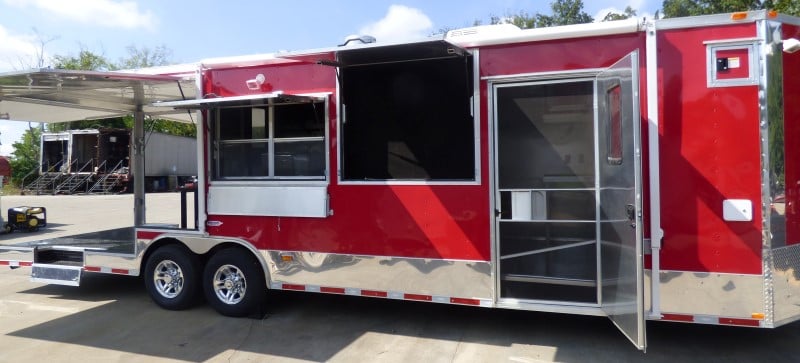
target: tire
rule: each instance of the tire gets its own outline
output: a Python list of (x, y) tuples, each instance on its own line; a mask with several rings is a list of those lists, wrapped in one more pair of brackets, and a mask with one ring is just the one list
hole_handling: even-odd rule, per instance
[(170, 310), (183, 310), (193, 306), (199, 302), (201, 297), (201, 287), (200, 278), (201, 264), (198, 256), (181, 247), (173, 245), (169, 245), (159, 248), (151, 254), (147, 261), (145, 269), (145, 285), (153, 301), (163, 308)]
[(226, 248), (215, 253), (209, 260), (204, 269), (203, 278), (203, 288), (207, 302), (220, 314), (232, 317), (241, 317), (258, 314), (261, 309), (266, 295), (266, 285), (264, 272), (259, 262), (246, 250), (235, 248)]

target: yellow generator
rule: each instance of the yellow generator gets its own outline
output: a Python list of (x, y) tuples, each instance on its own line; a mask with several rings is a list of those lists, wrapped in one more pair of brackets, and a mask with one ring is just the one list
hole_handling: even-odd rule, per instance
[(35, 231), (42, 227), (45, 227), (47, 223), (46, 216), (46, 208), (42, 207), (37, 207), (21, 206), (8, 209), (7, 222), (5, 229), (9, 232), (17, 229), (31, 231), (29, 232)]

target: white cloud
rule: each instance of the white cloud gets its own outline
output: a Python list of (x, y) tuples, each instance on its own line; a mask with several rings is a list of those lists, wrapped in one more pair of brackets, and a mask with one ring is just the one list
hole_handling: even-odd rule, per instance
[[(28, 123), (15, 121), (0, 120), (0, 155), (5, 156), (9, 156), (14, 151), (13, 144), (14, 143), (22, 140), (22, 136), (28, 127)], [(37, 123), (32, 125), (38, 125)]]
[[(614, 0), (612, 1), (604, 1), (603, 5), (611, 3), (612, 5), (599, 9), (594, 15), (595, 22), (600, 22), (608, 13), (612, 12), (620, 14), (623, 14), (626, 6), (629, 6), (637, 12), (636, 18), (645, 18), (652, 19), (653, 15), (652, 13), (653, 9), (652, 0)], [(660, 2), (656, 5), (656, 8), (660, 6)]]
[(15, 35), (10, 33), (0, 24), (0, 72), (9, 71), (17, 69), (25, 69), (30, 68), (36, 65), (36, 49), (34, 37), (29, 35)]
[(86, 24), (95, 24), (112, 28), (137, 29), (145, 29), (152, 30), (156, 27), (157, 19), (150, 11), (141, 11), (135, 1), (100, 0), (4, 0), (9, 5), (20, 7), (26, 7), (31, 6), (66, 19)]
[(387, 14), (381, 19), (365, 26), (358, 30), (360, 34), (374, 36), (378, 42), (398, 42), (402, 41), (422, 38), (430, 34), (434, 23), (421, 10), (401, 5), (391, 5), (388, 10)]

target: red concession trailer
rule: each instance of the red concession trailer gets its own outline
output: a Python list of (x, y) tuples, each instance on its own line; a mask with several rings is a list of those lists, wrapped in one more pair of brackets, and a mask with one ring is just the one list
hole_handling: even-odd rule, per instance
[[(145, 89), (126, 103), (139, 120), (144, 112), (198, 124), (198, 215), (195, 229), (166, 228), (145, 223), (138, 190), (136, 228), (35, 244), (0, 247), (0, 264), (32, 267), (33, 280), (78, 285), (83, 271), (143, 276), (152, 299), (166, 309), (184, 309), (204, 297), (221, 314), (243, 317), (262, 304), (266, 288), (501, 308), (608, 316), (640, 350), (645, 347), (645, 320), (772, 328), (800, 319), (800, 212), (797, 208), (800, 180), (800, 103), (784, 101), (800, 98), (800, 78), (790, 75), (800, 67), (800, 20), (767, 11), (659, 20), (630, 20), (523, 30), (507, 24), (455, 30), (416, 42), (384, 44), (363, 36), (335, 48), (210, 60), (194, 65), (195, 90), (167, 75), (141, 75), (97, 77), (98, 87)], [(6, 105), (32, 108), (5, 83), (0, 84), (0, 113)], [(171, 79), (182, 91), (152, 95), (150, 86), (165, 90)], [(69, 92), (63, 85), (51, 92)]]

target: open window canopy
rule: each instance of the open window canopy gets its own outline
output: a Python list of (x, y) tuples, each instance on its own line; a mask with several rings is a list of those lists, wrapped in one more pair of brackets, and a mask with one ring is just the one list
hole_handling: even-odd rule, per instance
[(194, 80), (175, 76), (112, 72), (77, 71), (42, 69), (18, 72), (0, 73), (0, 119), (49, 123), (116, 117), (133, 114), (139, 106), (144, 113), (155, 117), (182, 122), (193, 122), (186, 111), (153, 107), (152, 104), (159, 101), (191, 99), (196, 97)]
[(368, 44), (353, 44), (330, 48), (318, 49), (309, 51), (283, 54), (278, 57), (294, 60), (334, 66), (342, 68), (369, 65), (439, 59), (456, 58), (466, 56), (468, 52), (457, 46), (442, 39), (436, 38), (429, 38), (421, 41), (411, 43), (391, 44), (372, 43)]
[(158, 102), (152, 105), (156, 107), (172, 108), (178, 110), (197, 110), (228, 107), (255, 107), (284, 104), (297, 103), (307, 103), (325, 100), (321, 98), (308, 96), (285, 94), (281, 92), (268, 93), (252, 95), (198, 99), (185, 100), (179, 101), (170, 101)]

